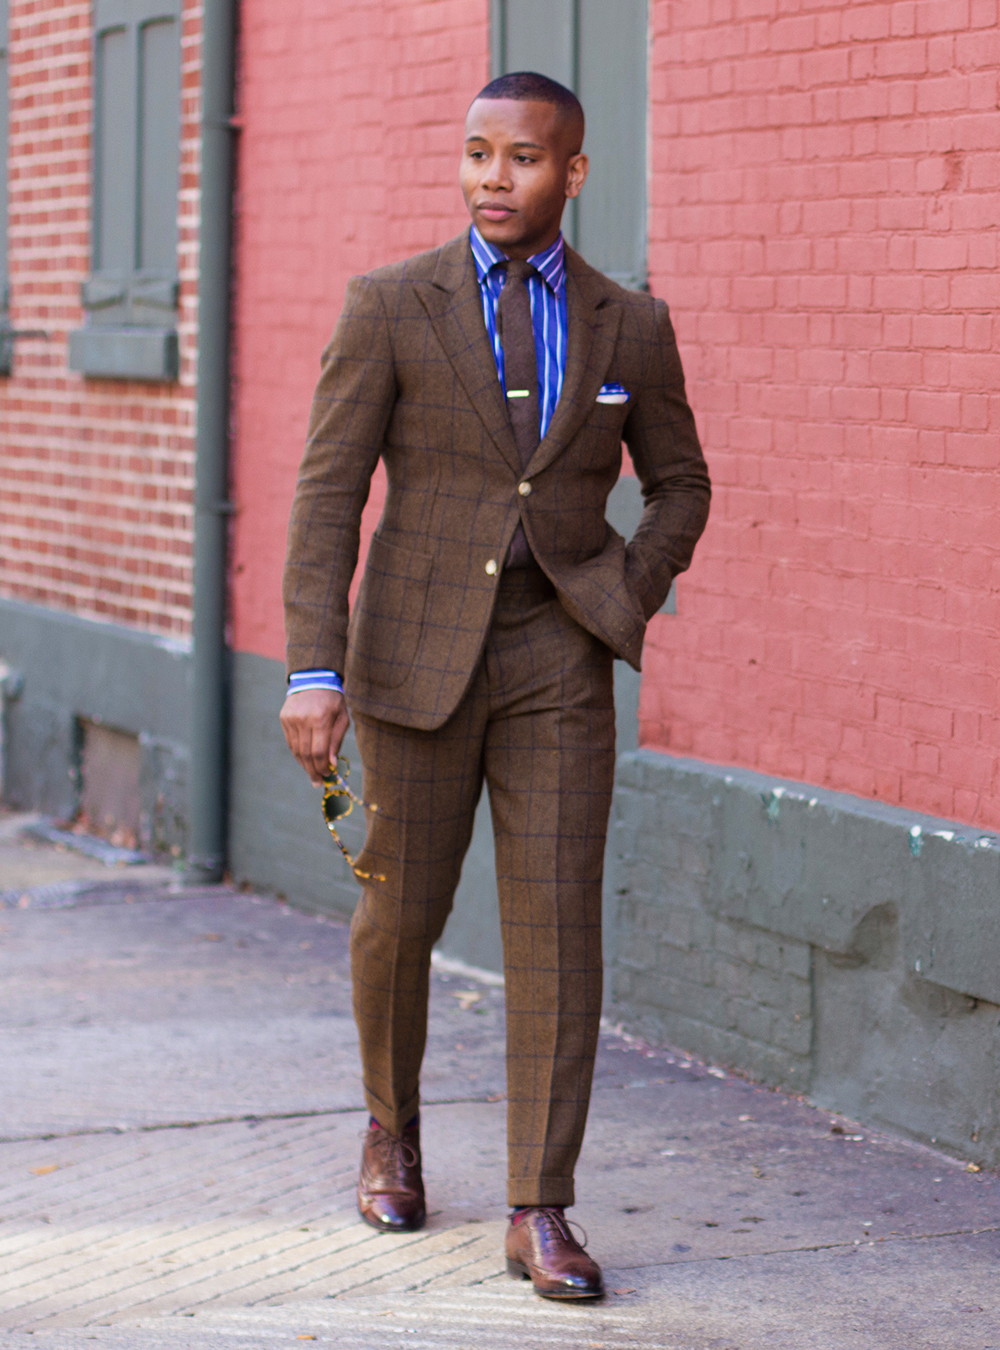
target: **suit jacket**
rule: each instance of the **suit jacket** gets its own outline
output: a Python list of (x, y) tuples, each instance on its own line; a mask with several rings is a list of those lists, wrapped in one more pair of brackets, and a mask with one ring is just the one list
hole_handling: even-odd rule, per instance
[[(351, 280), (339, 322), (324, 357), (291, 516), (284, 583), (289, 671), (326, 667), (344, 673), (347, 699), (359, 713), (428, 731), (442, 725), (459, 705), (481, 654), (504, 559), (519, 519), (536, 558), (572, 617), (638, 670), (646, 621), (664, 602), (674, 577), (687, 567), (707, 518), (710, 489), (666, 304), (618, 286), (566, 247), (568, 332), (566, 374), (555, 415), (527, 468), (523, 471), (483, 317), (481, 295), (467, 231), (440, 248)], [(622, 439), (629, 448), (646, 504), (638, 530), (628, 546), (604, 519), (607, 498), (620, 473)], [(385, 462), (389, 490), (351, 618), (347, 596), (358, 558), (361, 515), (378, 458)], [(596, 401), (600, 387), (614, 380), (631, 393), (624, 406)]]

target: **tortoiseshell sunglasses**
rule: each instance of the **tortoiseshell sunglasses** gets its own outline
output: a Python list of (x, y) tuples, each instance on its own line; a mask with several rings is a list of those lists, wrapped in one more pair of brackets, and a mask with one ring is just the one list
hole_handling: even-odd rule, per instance
[(360, 871), (340, 838), (336, 826), (337, 820), (348, 817), (355, 804), (376, 813), (379, 808), (374, 804), (367, 804), (355, 795), (345, 780), (350, 775), (350, 762), (344, 757), (337, 757), (336, 765), (323, 780), (324, 789), (322, 801), (322, 810), (326, 823), (334, 841), (356, 876), (360, 879), (386, 881), (385, 876)]

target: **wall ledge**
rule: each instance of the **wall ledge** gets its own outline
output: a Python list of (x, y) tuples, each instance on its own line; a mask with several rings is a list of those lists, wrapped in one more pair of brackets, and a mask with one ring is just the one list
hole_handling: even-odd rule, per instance
[(630, 836), (630, 793), (642, 802), (640, 830), (645, 836), (655, 816), (658, 830), (670, 831), (670, 804), (679, 798), (701, 803), (711, 853), (704, 901), (707, 911), (717, 918), (746, 924), (847, 957), (864, 941), (861, 925), (876, 910), (898, 914), (905, 962), (914, 974), (968, 996), (1000, 1003), (1000, 925), (995, 921), (1000, 891), (1000, 836), (969, 826), (789, 780), (639, 749), (619, 758), (617, 826)]
[(179, 368), (179, 349), (177, 332), (173, 329), (161, 329), (138, 326), (107, 326), (93, 325), (71, 331), (69, 335), (68, 367), (89, 378), (138, 380), (156, 382), (173, 382), (177, 380)]

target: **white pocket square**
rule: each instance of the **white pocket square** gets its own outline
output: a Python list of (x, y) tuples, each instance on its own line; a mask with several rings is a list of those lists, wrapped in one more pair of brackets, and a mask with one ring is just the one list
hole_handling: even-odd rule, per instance
[(609, 383), (601, 386), (596, 398), (596, 402), (604, 404), (614, 404), (621, 405), (629, 402), (630, 394), (620, 383)]

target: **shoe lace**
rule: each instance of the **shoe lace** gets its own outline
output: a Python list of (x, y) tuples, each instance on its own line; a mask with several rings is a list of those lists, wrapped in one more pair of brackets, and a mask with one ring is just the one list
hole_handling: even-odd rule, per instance
[(381, 1155), (380, 1162), (383, 1166), (396, 1166), (400, 1161), (404, 1167), (411, 1168), (417, 1166), (419, 1159), (419, 1151), (401, 1136), (394, 1135), (381, 1126), (378, 1130), (363, 1131), (361, 1137), (369, 1141), (371, 1146)]
[[(583, 1249), (587, 1247), (588, 1236), (583, 1226), (567, 1218), (561, 1210), (544, 1206), (533, 1207), (541, 1226), (547, 1226), (565, 1240), (571, 1242), (576, 1242)], [(578, 1240), (571, 1229), (578, 1228), (582, 1236), (582, 1241)]]

